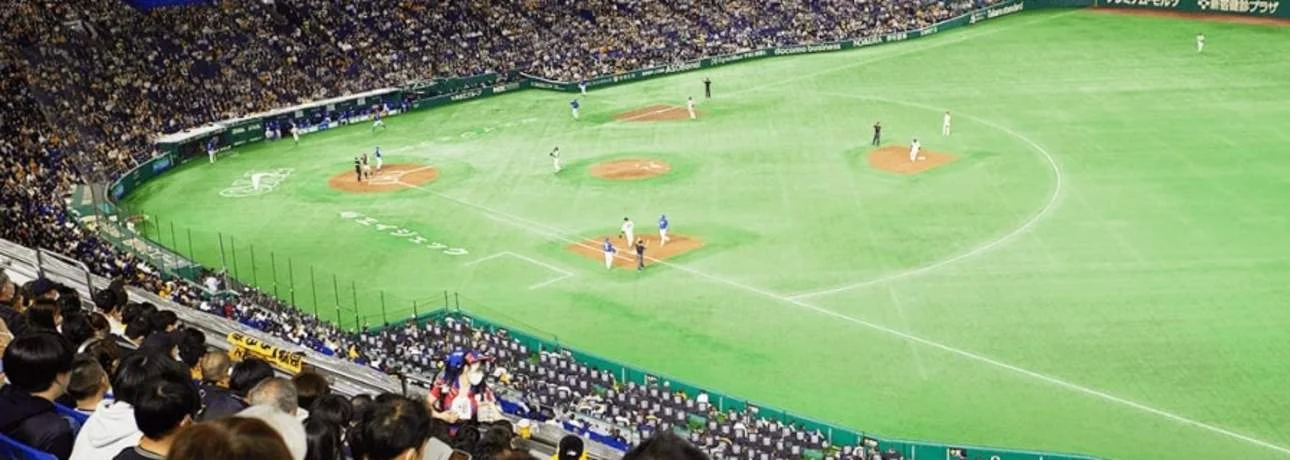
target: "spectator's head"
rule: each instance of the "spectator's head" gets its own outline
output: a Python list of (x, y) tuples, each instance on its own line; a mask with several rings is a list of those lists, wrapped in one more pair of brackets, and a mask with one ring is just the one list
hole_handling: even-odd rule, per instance
[(363, 416), (363, 412), (370, 407), (373, 402), (372, 396), (368, 394), (362, 394), (354, 396), (351, 400), (354, 420), (357, 423)]
[(9, 277), (3, 270), (0, 270), (0, 305), (12, 306), (13, 301), (16, 295), (16, 286)]
[(198, 329), (191, 327), (182, 328), (182, 337), (178, 347), (179, 360), (187, 367), (191, 369), (198, 367), (201, 359), (206, 354), (206, 337), (204, 333)]
[(266, 362), (257, 358), (247, 358), (233, 367), (229, 380), (229, 388), (239, 396), (246, 397), (249, 391), (256, 385), (262, 381), (273, 377), (274, 373), (272, 367)]
[(29, 293), (32, 298), (37, 301), (46, 300), (56, 303), (59, 297), (59, 285), (48, 279), (44, 278), (40, 278), (33, 281), (30, 286)]
[(83, 350), (81, 352), (94, 358), (109, 376), (114, 375), (116, 369), (119, 364), (122, 354), (121, 350), (114, 340), (107, 338), (108, 339), (93, 340), (82, 345)]
[(268, 405), (254, 405), (236, 414), (237, 416), (257, 418), (262, 420), (280, 434), (293, 460), (303, 460), (307, 453), (307, 437), (301, 421), (295, 417), (287, 414), (275, 407)]
[(114, 291), (110, 289), (104, 289), (94, 294), (92, 299), (98, 312), (110, 317), (120, 320), (122, 313), (122, 308), (118, 301), (118, 297)]
[(623, 460), (708, 460), (707, 456), (688, 442), (669, 431), (661, 431), (653, 437), (644, 441), (623, 456)]
[(197, 460), (220, 459), (256, 460), (280, 460), (292, 457), (280, 434), (264, 421), (255, 418), (239, 417), (231, 417), (197, 424), (181, 431), (172, 445), (167, 460)]
[(585, 450), (584, 441), (577, 435), (570, 434), (563, 437), (559, 442), (555, 458), (559, 460), (583, 460), (585, 457)]
[(178, 360), (178, 348), (183, 339), (183, 333), (176, 331), (169, 331), (165, 332), (155, 331), (145, 337), (139, 349), (153, 351), (163, 354), (172, 358)]
[(423, 404), (402, 396), (396, 396), (392, 398), (381, 398), (363, 413), (360, 423), (354, 430), (351, 447), (356, 457), (361, 457), (370, 460), (403, 460), (420, 458), (426, 442), (430, 438), (431, 420), (429, 413)]
[(148, 302), (130, 304), (125, 307), (122, 314), (122, 321), (127, 324), (133, 323), (137, 320), (142, 319), (146, 320), (157, 311), (156, 307)]
[(99, 312), (94, 312), (87, 316), (87, 317), (96, 338), (105, 338), (111, 335), (111, 325), (106, 316)]
[(53, 332), (57, 330), (62, 321), (62, 316), (59, 307), (55, 301), (47, 299), (39, 299), (24, 311), (28, 327), (37, 330), (49, 331)]
[(476, 451), (481, 457), (488, 458), (493, 458), (499, 455), (504, 451), (511, 448), (511, 441), (513, 437), (513, 431), (500, 426), (490, 426), (483, 432), (477, 445)]
[(175, 312), (168, 310), (158, 310), (147, 317), (152, 331), (159, 332), (173, 332), (178, 326), (178, 317)]
[(71, 346), (78, 348), (87, 341), (95, 337), (95, 332), (89, 318), (84, 314), (80, 312), (75, 312), (64, 315), (61, 327), (61, 333)]
[(153, 352), (141, 350), (132, 354), (121, 361), (112, 377), (111, 382), (115, 400), (134, 405), (143, 388), (149, 383), (162, 380), (177, 382), (184, 382), (189, 380), (189, 372), (181, 364), (167, 356)]
[(329, 383), (326, 378), (317, 372), (307, 371), (295, 375), (292, 379), (296, 389), (298, 397), (298, 407), (310, 408), (319, 397), (328, 394), (330, 390)]
[(345, 459), (341, 437), (341, 428), (337, 425), (328, 421), (311, 417), (304, 422), (307, 442), (307, 449), (306, 460), (341, 460)]
[(231, 362), (226, 352), (217, 350), (206, 353), (201, 359), (199, 364), (201, 372), (202, 382), (223, 386), (229, 385)]
[(297, 401), (298, 395), (295, 385), (289, 380), (278, 377), (273, 377), (264, 380), (257, 384), (248, 392), (247, 399), (249, 404), (253, 406), (265, 405), (273, 407), (289, 415), (295, 416), (299, 407)]
[(128, 323), (124, 331), (126, 338), (137, 346), (141, 346), (148, 335), (152, 332), (150, 324), (146, 319), (140, 318), (135, 318), (134, 320)]
[(77, 408), (89, 410), (94, 408), (104, 397), (110, 386), (107, 372), (93, 356), (86, 354), (75, 355), (73, 363), (67, 394), (77, 402)]
[(73, 360), (73, 351), (63, 338), (55, 334), (42, 332), (27, 335), (14, 339), (5, 349), (3, 357), (3, 368), (8, 382), (16, 388), (52, 401), (63, 394), (69, 383)]
[[(174, 382), (162, 380), (151, 382), (143, 387), (133, 408), (136, 425), (146, 438), (161, 446), (165, 450), (169, 450), (170, 444), (181, 429), (189, 425), (200, 408), (200, 397), (196, 388), (191, 382)], [(159, 452), (153, 451), (164, 455), (168, 452)]]
[(317, 398), (314, 402), (312, 406), (308, 407), (310, 418), (328, 421), (335, 424), (343, 429), (347, 429), (352, 423), (354, 419), (354, 409), (350, 400), (341, 395), (331, 394), (326, 394)]

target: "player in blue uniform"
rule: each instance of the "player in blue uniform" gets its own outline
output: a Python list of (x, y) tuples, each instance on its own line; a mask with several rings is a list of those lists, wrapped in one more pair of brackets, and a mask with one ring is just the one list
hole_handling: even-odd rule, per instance
[(606, 238), (603, 243), (602, 249), (604, 254), (605, 264), (607, 269), (611, 269), (614, 257), (618, 250), (614, 247), (609, 238)]
[(376, 128), (381, 127), (379, 128), (385, 129), (385, 125), (382, 119), (383, 107), (377, 106), (373, 112), (373, 123), (370, 129), (374, 132)]
[(571, 99), (570, 104), (573, 118), (578, 120), (579, 116), (579, 110), (580, 104), (576, 98), (572, 100)]
[(669, 241), (668, 234), (669, 222), (666, 215), (661, 215), (658, 223), (658, 227), (660, 236), (660, 247), (665, 245)]
[(217, 146), (217, 141), (214, 136), (207, 141), (206, 145), (206, 149), (208, 152), (209, 162), (213, 164), (216, 160)]

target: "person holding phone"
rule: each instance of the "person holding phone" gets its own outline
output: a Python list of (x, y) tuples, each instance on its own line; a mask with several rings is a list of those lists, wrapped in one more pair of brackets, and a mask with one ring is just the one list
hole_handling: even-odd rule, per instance
[(466, 421), (493, 421), (500, 413), (495, 396), (487, 384), (484, 364), (492, 361), (492, 357), (487, 357), (474, 352), (459, 351), (451, 353), (446, 360), (443, 372), (433, 385), (427, 401), (433, 417), (453, 425)]

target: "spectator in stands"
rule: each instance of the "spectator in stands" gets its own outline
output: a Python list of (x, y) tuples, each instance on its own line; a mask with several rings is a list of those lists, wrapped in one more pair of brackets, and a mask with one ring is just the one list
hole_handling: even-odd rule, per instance
[(317, 372), (306, 370), (296, 375), (292, 378), (292, 382), (297, 390), (299, 407), (303, 409), (312, 408), (316, 400), (320, 397), (329, 394), (330, 390), (330, 385), (326, 378)]
[(142, 346), (145, 340), (151, 332), (150, 325), (146, 319), (141, 318), (137, 318), (128, 324), (125, 329), (125, 338), (137, 348)]
[(114, 290), (110, 289), (104, 289), (96, 293), (93, 297), (96, 309), (107, 319), (112, 334), (124, 336), (125, 330), (125, 325), (122, 321), (121, 317), (124, 306), (119, 300)]
[(354, 416), (354, 409), (351, 401), (343, 396), (334, 394), (324, 394), (316, 399), (310, 409), (310, 418), (318, 419), (330, 422), (335, 424), (342, 429), (342, 433), (350, 427), (355, 419)]
[(559, 442), (556, 453), (551, 458), (551, 460), (586, 460), (584, 441), (579, 436), (572, 434), (567, 434)]
[(22, 334), (25, 330), (25, 321), (20, 312), (16, 310), (17, 298), (17, 287), (3, 270), (0, 270), (0, 321), (4, 322), (7, 330), (14, 334)]
[(262, 359), (256, 358), (246, 358), (234, 366), (229, 381), (229, 386), (232, 391), (240, 397), (245, 399), (251, 389), (262, 381), (274, 377), (274, 372), (272, 366)]
[(202, 377), (200, 389), (203, 409), (198, 417), (198, 421), (212, 420), (233, 415), (248, 407), (243, 399), (230, 389), (230, 369), (231, 363), (226, 352), (221, 351), (212, 351), (204, 355), (200, 363)]
[(193, 380), (201, 381), (200, 360), (206, 353), (206, 338), (205, 333), (198, 329), (193, 327), (186, 327), (182, 329), (182, 338), (178, 347), (178, 355), (179, 359), (188, 369), (189, 367)]
[[(238, 413), (236, 417), (243, 417), (260, 419), (273, 428), (283, 440), (290, 454), (290, 458), (296, 460), (303, 460), (307, 453), (307, 438), (301, 421), (272, 404), (251, 405), (252, 406)], [(295, 404), (294, 394), (290, 401), (291, 406)]]
[(147, 383), (160, 381), (189, 382), (189, 372), (180, 364), (169, 357), (152, 352), (139, 351), (122, 360), (111, 379), (114, 400), (100, 402), (77, 436), (71, 458), (75, 460), (99, 460), (112, 457), (124, 449), (136, 445), (143, 434), (135, 423), (133, 408)]
[(653, 437), (642, 442), (623, 456), (623, 460), (705, 460), (709, 458), (688, 442), (669, 431), (663, 431)]
[(428, 406), (434, 418), (453, 424), (463, 421), (473, 421), (477, 420), (492, 421), (497, 413), (496, 400), (486, 382), (487, 376), (483, 369), (484, 362), (492, 359), (473, 352), (458, 351), (449, 355), (445, 362), (443, 376), (434, 383), (427, 401)]
[(39, 299), (23, 312), (27, 322), (28, 330), (37, 330), (57, 333), (58, 329), (62, 321), (62, 316), (56, 301), (48, 299)]
[(104, 338), (103, 339), (93, 340), (82, 345), (83, 353), (94, 358), (100, 365), (109, 377), (115, 374), (115, 370), (122, 358), (123, 354), (120, 348), (112, 338)]
[(95, 332), (89, 318), (83, 313), (79, 311), (61, 314), (62, 320), (60, 329), (63, 336), (76, 351), (84, 344), (91, 339), (95, 337)]
[(94, 357), (87, 354), (80, 354), (75, 357), (73, 364), (65, 401), (59, 402), (79, 412), (88, 415), (92, 414), (105, 397), (110, 388), (108, 374)]
[(281, 460), (292, 456), (282, 438), (271, 426), (259, 419), (242, 417), (229, 417), (223, 419), (195, 424), (181, 431), (171, 447), (167, 460), (209, 460), (213, 459), (262, 460)]
[(344, 460), (345, 457), (341, 440), (341, 428), (336, 424), (312, 416), (303, 423), (307, 439), (307, 452), (305, 460)]
[(353, 397), (351, 400), (353, 410), (354, 422), (357, 423), (362, 417), (363, 412), (370, 407), (373, 402), (372, 396), (367, 394), (361, 394)]
[(484, 430), (474, 452), (475, 455), (482, 458), (496, 458), (512, 448), (512, 440), (514, 436), (514, 431), (508, 427), (509, 423), (505, 425), (497, 424), (480, 428)]
[(179, 325), (177, 314), (169, 310), (157, 310), (147, 318), (150, 324), (150, 330), (157, 333), (172, 332), (176, 330)]
[(72, 426), (56, 412), (53, 402), (64, 392), (70, 378), (73, 356), (70, 346), (59, 335), (47, 333), (36, 333), (15, 339), (4, 351), (3, 365), (9, 384), (0, 389), (0, 432), (18, 441), (62, 459), (69, 458), (74, 434)]
[(134, 408), (134, 419), (143, 436), (137, 445), (123, 449), (112, 460), (157, 460), (166, 458), (179, 432), (193, 422), (193, 418), (200, 408), (200, 400), (195, 386), (190, 382), (177, 382), (162, 380), (146, 384), (141, 390)]
[(46, 278), (38, 278), (31, 283), (28, 292), (29, 298), (35, 301), (47, 301), (52, 302), (56, 305), (59, 298), (59, 290), (60, 286), (56, 283)]
[(396, 395), (384, 395), (364, 411), (360, 422), (352, 432), (350, 447), (354, 458), (363, 458), (367, 460), (406, 460), (421, 458), (423, 449), (430, 436), (432, 419), (421, 403), (405, 397)]
[(248, 403), (252, 406), (264, 405), (273, 407), (284, 413), (297, 418), (298, 408), (298, 393), (292, 381), (278, 377), (273, 377), (262, 381), (250, 390), (247, 397)]

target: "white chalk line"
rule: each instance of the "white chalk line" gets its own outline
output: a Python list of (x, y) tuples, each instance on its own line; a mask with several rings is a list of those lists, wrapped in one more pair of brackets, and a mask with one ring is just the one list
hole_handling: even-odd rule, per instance
[[(502, 251), (473, 261), (465, 264), (465, 266), (474, 266), (484, 262), (502, 257), (513, 257), (542, 267), (560, 274), (560, 276), (528, 286), (528, 290), (537, 289), (574, 276), (575, 274), (569, 271), (542, 261), (510, 251)], [(407, 186), (412, 186), (409, 184), (400, 182), (399, 184)]]
[[(954, 115), (994, 128), (1027, 144), (1044, 159), (1054, 175), (1054, 184), (1051, 194), (1039, 210), (1013, 230), (995, 239), (986, 242), (966, 252), (912, 269), (854, 283), (790, 295), (791, 299), (805, 299), (839, 293), (920, 275), (983, 254), (1008, 242), (1031, 229), (1050, 214), (1061, 197), (1065, 181), (1062, 168), (1049, 151), (1029, 138), (999, 124), (982, 118), (956, 111)], [(941, 109), (924, 104), (856, 94), (829, 92), (815, 92), (814, 94), (836, 97), (843, 97), (884, 102), (940, 112)]]
[(654, 110), (649, 112), (639, 114), (617, 120), (615, 121), (629, 121), (634, 120), (652, 115), (668, 112), (675, 110), (684, 110), (680, 108), (668, 106), (668, 107), (661, 109)]
[[(954, 347), (832, 310), (823, 307), (682, 265), (647, 257), (645, 258), (656, 264), (671, 267), (691, 274), (846, 322), (861, 326), (893, 336), (1031, 378), (1078, 393), (1090, 396), (1190, 426), (1279, 452), (1290, 455), (1290, 448), (1285, 447), (1130, 400), (1007, 363), (969, 351)], [(495, 220), (520, 228), (545, 234), (558, 240), (588, 248), (599, 249), (586, 243), (587, 239), (580, 240), (569, 233), (552, 226), (513, 215), (496, 209), (471, 202), (417, 185), (400, 183), (406, 187), (419, 190), (493, 216)]]

